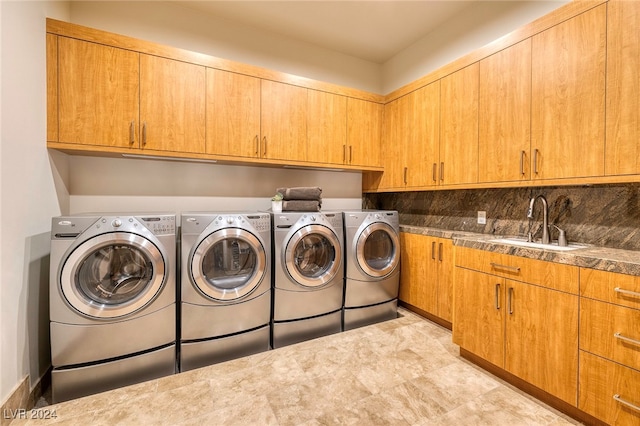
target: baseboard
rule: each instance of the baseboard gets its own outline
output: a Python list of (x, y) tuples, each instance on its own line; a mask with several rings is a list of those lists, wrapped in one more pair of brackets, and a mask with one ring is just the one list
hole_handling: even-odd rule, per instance
[(399, 305), (410, 311), (411, 311), (439, 325), (451, 331), (452, 329), (452, 323), (449, 321), (443, 319), (423, 310), (407, 303), (399, 300)]
[(41, 398), (45, 391), (50, 386), (51, 380), (51, 368), (40, 379), (30, 391), (29, 388), (30, 380), (28, 375), (20, 382), (2, 405), (0, 409), (0, 426), (8, 426), (14, 420), (33, 408), (38, 400)]

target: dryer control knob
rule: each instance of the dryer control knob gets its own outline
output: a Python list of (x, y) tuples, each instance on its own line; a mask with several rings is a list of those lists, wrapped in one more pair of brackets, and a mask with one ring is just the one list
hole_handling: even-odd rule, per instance
[(227, 219), (227, 223), (230, 224), (232, 224), (234, 222), (234, 218), (232, 217), (228, 217)]
[(122, 223), (120, 219), (116, 219), (112, 222), (112, 226), (116, 228), (119, 228), (122, 224)]
[(375, 217), (377, 220), (381, 220), (382, 218), (383, 217), (379, 214), (376, 214)]
[(310, 216), (310, 220), (315, 222), (316, 221), (316, 217), (314, 216)]

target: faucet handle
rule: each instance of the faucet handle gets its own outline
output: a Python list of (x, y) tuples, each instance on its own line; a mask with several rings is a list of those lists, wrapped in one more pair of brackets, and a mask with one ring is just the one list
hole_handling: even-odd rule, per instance
[(560, 247), (564, 247), (568, 246), (568, 243), (565, 230), (561, 229), (557, 225), (553, 224), (551, 226), (555, 227), (559, 232), (558, 240), (558, 244)]

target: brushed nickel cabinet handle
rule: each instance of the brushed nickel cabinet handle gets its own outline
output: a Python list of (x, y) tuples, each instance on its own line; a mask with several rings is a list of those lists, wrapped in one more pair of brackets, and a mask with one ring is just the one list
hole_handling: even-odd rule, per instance
[(524, 161), (526, 153), (524, 150), (522, 152), (521, 150), (520, 167), (520, 173), (523, 177), (525, 175), (524, 166)]
[(135, 121), (131, 121), (130, 125), (129, 134), (130, 139), (129, 142), (132, 146), (135, 142)]
[(534, 161), (533, 159), (534, 165), (534, 174), (538, 175), (538, 157), (539, 151), (540, 150), (536, 149), (534, 151)]
[(353, 163), (352, 162), (352, 145), (350, 145), (349, 148), (349, 164)]
[(436, 242), (434, 241), (432, 241), (432, 260), (435, 260), (436, 258), (435, 254), (435, 250)]
[(439, 261), (442, 262), (443, 260), (443, 242), (439, 243), (439, 252), (438, 250), (439, 256)]
[(636, 411), (640, 412), (640, 406), (637, 405), (623, 399), (619, 394), (614, 394), (613, 399), (622, 404)]
[(491, 261), (490, 265), (492, 268), (499, 269), (506, 269), (506, 270), (518, 273), (520, 272), (520, 267), (516, 267), (505, 265), (500, 264), (492, 262)]
[(343, 163), (347, 164), (347, 155), (346, 153), (347, 149), (347, 145), (345, 145), (347, 144), (343, 145)]
[(440, 181), (444, 182), (444, 162), (441, 162), (440, 165)]
[(640, 297), (640, 293), (624, 289), (617, 287), (613, 289), (615, 292), (630, 296), (636, 297)]
[(146, 146), (147, 142), (147, 129), (146, 120), (142, 125), (142, 145), (145, 146)]
[(625, 342), (640, 346), (640, 340), (638, 340), (631, 338), (625, 336), (618, 332), (616, 332), (615, 334), (614, 332), (614, 337), (621, 340), (625, 341)]
[(514, 314), (513, 313), (513, 302), (514, 288), (512, 287), (511, 286), (508, 290), (508, 310), (510, 315)]
[(437, 163), (433, 163), (432, 176), (433, 181), (436, 182), (437, 182)]
[(407, 177), (408, 167), (404, 167), (404, 184), (407, 185)]
[(495, 304), (496, 310), (500, 310), (500, 302), (499, 298), (500, 292), (500, 284), (498, 283), (496, 283), (495, 288)]
[(259, 156), (260, 148), (260, 144), (259, 137), (257, 134), (255, 137), (255, 144), (256, 148), (255, 153), (256, 157)]
[(265, 135), (263, 138), (263, 157), (266, 157), (267, 153), (267, 139)]

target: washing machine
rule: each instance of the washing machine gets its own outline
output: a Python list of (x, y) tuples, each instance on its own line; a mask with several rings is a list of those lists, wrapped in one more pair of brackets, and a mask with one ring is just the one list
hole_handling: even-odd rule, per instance
[(56, 217), (52, 219), (50, 277), (50, 318), (52, 369), (52, 398), (55, 403), (176, 373), (176, 216), (171, 214), (109, 214)]
[(269, 213), (187, 213), (181, 215), (181, 259), (180, 370), (185, 371), (228, 360), (270, 350), (271, 292), (271, 218)]
[(274, 283), (272, 337), (272, 346), (276, 348), (342, 331), (341, 316), (344, 286), (344, 276), (343, 251), (344, 242), (341, 212), (283, 212), (274, 214), (273, 219), (274, 253)]
[(345, 296), (343, 318), (345, 331), (351, 329), (397, 317), (397, 301), (399, 288), (400, 258), (399, 233), (399, 220), (397, 211), (358, 210), (354, 211), (344, 211), (345, 247)]

